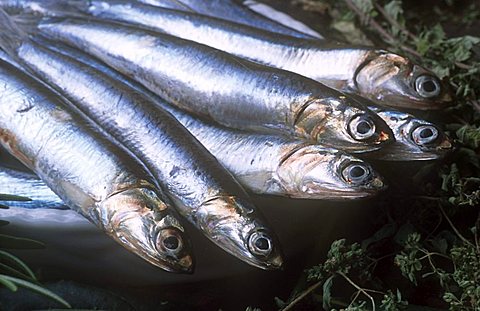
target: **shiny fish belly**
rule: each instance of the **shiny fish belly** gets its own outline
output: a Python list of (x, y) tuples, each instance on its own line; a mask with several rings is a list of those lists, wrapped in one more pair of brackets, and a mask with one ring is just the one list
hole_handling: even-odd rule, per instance
[[(161, 186), (167, 190), (175, 203), (178, 211), (200, 229), (202, 233), (223, 249), (250, 264), (265, 269), (277, 268), (281, 262), (278, 242), (264, 220), (242, 188), (231, 175), (173, 116), (156, 106), (140, 93), (136, 92), (121, 82), (75, 60), (50, 50), (26, 38), (12, 50), (21, 63), (65, 96), (83, 112), (130, 150), (145, 164)], [(246, 247), (256, 232), (262, 232), (262, 239), (268, 239), (270, 250), (264, 250), (261, 256), (256, 255), (250, 248)], [(215, 215), (209, 214), (206, 205), (210, 208), (215, 207)], [(9, 33), (13, 36), (14, 30)]]
[[(92, 130), (75, 114), (70, 112), (66, 104), (43, 85), (24, 74), (14, 67), (0, 60), (0, 110), (2, 117), (0, 121), (0, 144), (10, 153), (31, 169), (71, 208), (77, 211), (101, 228), (123, 246), (149, 262), (168, 271), (187, 272), (191, 270), (192, 264), (188, 243), (183, 236), (183, 229), (176, 219), (171, 215), (162, 197), (158, 195), (150, 177), (139, 164), (129, 158), (126, 153)], [(179, 248), (175, 252), (165, 249), (164, 240), (170, 237), (177, 239)]]
[[(378, 149), (383, 145), (393, 141), (393, 136), (387, 125), (376, 115), (363, 106), (341, 94), (314, 81), (292, 73), (252, 63), (202, 45), (169, 36), (158, 34), (154, 35), (137, 29), (111, 25), (92, 21), (87, 24), (80, 20), (43, 21), (39, 26), (41, 33), (55, 40), (62, 41), (87, 51), (127, 75), (134, 78), (148, 88), (170, 102), (186, 110), (209, 117), (225, 126), (258, 131), (291, 134), (306, 139), (319, 141), (323, 144), (353, 152), (366, 152)], [(364, 124), (363, 129), (360, 133), (359, 124)]]
[[(56, 50), (97, 69), (117, 80), (123, 81), (138, 91), (147, 95), (158, 105), (173, 115), (247, 188), (251, 191), (257, 193), (309, 199), (329, 199), (336, 200), (360, 198), (374, 195), (384, 188), (384, 183), (374, 170), (367, 163), (334, 149), (316, 146), (290, 138), (235, 131), (219, 126), (212, 125), (191, 116), (169, 105), (149, 91), (82, 52), (44, 40), (43, 44), (52, 47)], [(356, 176), (351, 176), (352, 168), (364, 173)]]

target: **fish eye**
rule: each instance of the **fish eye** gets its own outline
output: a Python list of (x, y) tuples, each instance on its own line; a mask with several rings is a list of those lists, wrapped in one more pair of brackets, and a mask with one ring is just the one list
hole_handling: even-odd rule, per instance
[(157, 240), (157, 248), (164, 251), (171, 253), (177, 253), (181, 250), (183, 246), (182, 239), (180, 233), (173, 229), (165, 229), (159, 234), (159, 238)]
[(248, 239), (248, 245), (249, 249), (254, 255), (266, 257), (267, 256), (272, 252), (273, 248), (273, 244), (271, 239), (265, 232), (261, 231), (256, 231), (258, 232), (253, 232)]
[(439, 95), (440, 93), (441, 87), (440, 83), (437, 78), (434, 77), (429, 75), (421, 75), (416, 78), (415, 83), (415, 88), (418, 94), (422, 97), (427, 98), (431, 98)]
[(364, 140), (372, 137), (375, 133), (375, 129), (376, 129), (374, 121), (367, 115), (357, 115), (350, 121), (349, 126), (349, 131), (352, 137), (357, 140)]
[(362, 163), (356, 162), (357, 163), (352, 163), (345, 167), (342, 172), (342, 177), (343, 175), (344, 180), (355, 185), (359, 185), (364, 183), (369, 180), (371, 175), (371, 171), (369, 167), (366, 165)]
[(437, 128), (435, 126), (429, 125), (423, 125), (416, 127), (412, 132), (411, 137), (414, 142), (418, 145), (424, 145), (433, 143), (439, 136), (439, 132)]

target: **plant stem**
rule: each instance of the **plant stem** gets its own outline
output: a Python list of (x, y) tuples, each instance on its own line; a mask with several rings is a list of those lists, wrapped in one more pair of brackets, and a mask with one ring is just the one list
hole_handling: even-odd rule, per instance
[[(368, 21), (369, 26), (377, 32), (383, 37), (385, 38), (385, 41), (391, 44), (398, 43), (396, 39), (386, 31), (385, 31), (381, 25), (377, 23), (374, 19), (367, 16), (350, 0), (345, 0), (346, 5), (359, 16), (361, 20)], [(411, 54), (418, 58), (421, 58), (421, 56), (418, 52), (407, 46), (400, 44), (399, 47), (406, 52)]]
[(369, 298), (372, 304), (372, 311), (376, 311), (375, 302), (372, 296), (365, 291), (364, 289), (360, 287), (347, 276), (344, 273), (340, 272), (336, 272), (341, 276), (354, 287), (359, 291), (363, 293), (365, 296)]
[[(319, 281), (308, 288), (281, 310), (282, 311), (287, 311), (292, 309), (294, 305), (295, 305), (309, 294), (312, 292), (321, 285), (324, 283), (320, 281)], [(341, 301), (333, 299), (331, 299), (331, 303), (342, 307), (346, 307), (349, 305)]]
[(451, 227), (452, 229), (463, 242), (465, 243), (473, 246), (473, 244), (464, 237), (460, 233), (458, 230), (453, 224), (450, 219), (441, 205), (440, 203), (439, 206), (440, 210), (447, 221)]
[(293, 308), (294, 305), (296, 304), (321, 285), (322, 285), (323, 282), (320, 281), (312, 285), (303, 292), (296, 298), (290, 302), (287, 306), (280, 310), (284, 311), (287, 311)]
[(417, 40), (418, 38), (409, 31), (403, 26), (401, 25), (394, 19), (384, 10), (382, 6), (381, 6), (376, 2), (374, 2), (374, 5), (376, 9), (380, 12), (387, 21), (395, 27), (399, 29), (413, 40)]
[(420, 248), (417, 249), (425, 254), (425, 255), (419, 258), (419, 260), (422, 260), (433, 255), (440, 256), (438, 257), (443, 257), (443, 258), (451, 260), (451, 258), (443, 254), (435, 252), (429, 252), (424, 250)]

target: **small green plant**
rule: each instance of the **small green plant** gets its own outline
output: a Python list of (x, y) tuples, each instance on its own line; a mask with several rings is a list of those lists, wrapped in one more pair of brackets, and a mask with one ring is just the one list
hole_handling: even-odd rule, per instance
[[(344, 35), (344, 40), (355, 44), (380, 45), (398, 53), (405, 54), (431, 69), (442, 78), (447, 78), (456, 96), (456, 105), (446, 111), (448, 115), (445, 128), (457, 145), (455, 152), (445, 159), (425, 166), (414, 179), (419, 184), (418, 193), (402, 193), (379, 203), (385, 213), (379, 216), (379, 230), (371, 237), (359, 243), (349, 244), (343, 239), (333, 242), (324, 262), (306, 270), (306, 282), (301, 283), (286, 302), (276, 298), (280, 310), (292, 310), (298, 307), (329, 310), (402, 310), (408, 306), (409, 293), (423, 286), (434, 287), (438, 293), (436, 306), (455, 311), (480, 310), (480, 248), (478, 235), (480, 224), (480, 38), (470, 35), (450, 37), (445, 30), (446, 23), (454, 22), (468, 28), (480, 17), (480, 4), (466, 1), (435, 1), (432, 9), (424, 13), (420, 10), (406, 10), (402, 0), (346, 0), (342, 1), (318, 0), (293, 0), (305, 9), (327, 14), (331, 21), (331, 27)], [(377, 271), (380, 265), (385, 270), (392, 271), (392, 275), (386, 277)], [(315, 10), (315, 3), (322, 9)], [(390, 287), (394, 283), (399, 289)], [(454, 6), (458, 11), (452, 14)], [(417, 308), (411, 304), (408, 308)]]
[[(19, 258), (8, 252), (4, 249), (35, 249), (44, 247), (43, 243), (34, 240), (2, 234), (0, 234), (0, 285), (14, 292), (22, 287), (54, 300), (63, 306), (68, 308), (72, 308), (64, 299), (42, 286), (38, 279), (31, 269)], [(30, 199), (11, 195), (0, 194), (0, 201), (24, 201)], [(10, 222), (0, 219), (0, 227), (7, 226)], [(0, 205), (0, 209), (8, 209), (8, 206), (4, 205)]]

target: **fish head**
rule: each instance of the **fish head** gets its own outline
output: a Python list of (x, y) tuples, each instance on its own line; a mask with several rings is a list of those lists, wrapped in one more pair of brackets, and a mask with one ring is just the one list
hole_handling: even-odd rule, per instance
[(352, 98), (337, 92), (330, 96), (323, 96), (320, 98), (311, 100), (309, 104), (297, 119), (296, 124), (297, 128), (301, 127), (312, 139), (317, 141), (323, 145), (340, 149), (350, 152), (367, 152), (379, 149), (385, 145), (391, 143), (395, 140), (393, 133), (385, 122), (378, 116), (363, 105)]
[(205, 235), (213, 242), (222, 249), (253, 266), (267, 270), (280, 269), (283, 263), (282, 257), (276, 236), (270, 231), (261, 219), (260, 215), (246, 202), (244, 203), (239, 197), (225, 196), (216, 196), (204, 203), (196, 212), (196, 219)]
[(360, 91), (360, 95), (370, 99), (379, 104), (388, 106), (423, 110), (432, 109), (439, 109), (445, 107), (448, 103), (452, 102), (452, 96), (447, 85), (440, 80), (434, 73), (420, 66), (413, 63), (408, 59), (402, 56), (393, 53), (383, 52), (377, 54), (358, 70), (355, 76), (355, 80), (356, 88)]
[(294, 198), (317, 199), (329, 199), (336, 200), (353, 199), (373, 196), (380, 191), (386, 188), (384, 181), (374, 170), (369, 164), (357, 158), (335, 149), (327, 148), (317, 145), (308, 145), (300, 148), (291, 153), (282, 161), (277, 170), (277, 175), (281, 185), (288, 194)]
[(97, 210), (99, 220), (103, 226), (104, 230), (125, 248), (136, 254), (148, 262), (170, 272), (189, 273), (193, 272), (194, 262), (189, 241), (185, 234), (183, 227), (171, 212), (165, 202), (152, 190), (145, 188), (133, 188), (115, 194), (104, 200)]
[(371, 154), (380, 159), (401, 161), (416, 160), (432, 160), (440, 157), (453, 148), (453, 144), (447, 135), (437, 126), (427, 121), (416, 118), (409, 114), (392, 110), (377, 109), (377, 113), (385, 120), (392, 130), (396, 138), (396, 142), (384, 149), (380, 150), (378, 154)]

